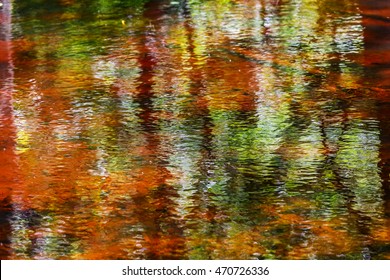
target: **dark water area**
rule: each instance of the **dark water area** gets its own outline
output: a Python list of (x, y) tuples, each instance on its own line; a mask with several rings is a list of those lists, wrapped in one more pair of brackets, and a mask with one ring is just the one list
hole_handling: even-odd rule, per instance
[(357, 0), (97, 0), (40, 0), (18, 1), (1, 0), (0, 21), (0, 259), (390, 259), (390, 120), (390, 2), (386, 0), (369, 1)]

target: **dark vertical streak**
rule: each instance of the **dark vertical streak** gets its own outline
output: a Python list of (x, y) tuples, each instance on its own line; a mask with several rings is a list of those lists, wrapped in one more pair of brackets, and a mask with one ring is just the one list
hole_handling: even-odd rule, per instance
[(382, 104), (379, 108), (379, 112), (377, 113), (381, 116), (380, 123), (380, 128), (381, 132), (380, 139), (381, 140), (380, 155), (381, 179), (382, 177), (385, 199), (385, 212), (388, 217), (390, 217), (390, 157), (390, 119), (385, 117), (389, 115), (390, 109), (390, 103), (389, 102)]
[(133, 197), (134, 201), (137, 205), (137, 209), (136, 213), (142, 223), (145, 230), (144, 237), (147, 244), (145, 254), (145, 259), (177, 259), (182, 258), (184, 247), (184, 243), (182, 238), (183, 232), (179, 222), (175, 217), (175, 203), (171, 198), (177, 196), (177, 192), (175, 188), (166, 184), (166, 180), (170, 175), (169, 171), (161, 164), (159, 156), (161, 152), (160, 147), (161, 140), (158, 131), (158, 126), (153, 105), (153, 98), (156, 94), (153, 88), (155, 71), (158, 66), (159, 53), (159, 48), (164, 47), (160, 40), (163, 35), (159, 34), (159, 22), (164, 14), (163, 5), (160, 1), (150, 1), (145, 6), (144, 18), (149, 21), (143, 33), (139, 47), (140, 57), (137, 59), (141, 69), (141, 74), (139, 80), (140, 84), (137, 88), (137, 95), (135, 99), (140, 107), (140, 111), (139, 115), (141, 127), (146, 140), (145, 147), (149, 152), (143, 165), (158, 169), (161, 176), (157, 186), (147, 186), (151, 188), (148, 193)]

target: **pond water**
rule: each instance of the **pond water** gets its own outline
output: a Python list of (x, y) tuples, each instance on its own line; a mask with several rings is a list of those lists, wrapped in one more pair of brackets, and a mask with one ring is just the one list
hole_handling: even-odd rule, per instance
[(346, 0), (82, 0), (46, 0), (10, 1), (2, 0), (0, 38), (0, 259), (390, 259), (390, 192), (389, 188), (390, 130), (390, 3), (385, 0), (372, 1)]

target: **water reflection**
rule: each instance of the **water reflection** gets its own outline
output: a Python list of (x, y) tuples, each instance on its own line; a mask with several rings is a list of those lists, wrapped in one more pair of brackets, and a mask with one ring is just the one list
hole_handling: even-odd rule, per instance
[(383, 141), (382, 122), (377, 113), (382, 107), (376, 102), (378, 87), (366, 73), (376, 74), (361, 61), (365, 50), (363, 20), (358, 1), (257, 1), (142, 1), (122, 1), (30, 1), (14, 4), (12, 27), (15, 71), (13, 84), (12, 125), (17, 132), (5, 134), (15, 141), (12, 154), (3, 154), (7, 164), (14, 157), (18, 157), (19, 181), (6, 196), (13, 209), (5, 209), (10, 250), (2, 252), (2, 258), (24, 259), (335, 259), (390, 258), (387, 206), (387, 199), (379, 165)]

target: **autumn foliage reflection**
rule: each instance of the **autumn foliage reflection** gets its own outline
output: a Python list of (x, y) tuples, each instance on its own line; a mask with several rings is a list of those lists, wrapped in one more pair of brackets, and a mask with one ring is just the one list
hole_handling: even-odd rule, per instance
[[(364, 33), (364, 26), (375, 11), (365, 10), (357, 0), (329, 1), (310, 0), (260, 1), (256, 0), (102, 1), (50, 1), (14, 3), (12, 30), (13, 58), (0, 58), (8, 63), (13, 61), (12, 98), (2, 103), (2, 142), (9, 141), (6, 152), (1, 152), (2, 161), (1, 178), (19, 178), (1, 197), (13, 209), (7, 209), (6, 234), (9, 248), (1, 251), (2, 258), (19, 259), (360, 259), (365, 258), (388, 259), (390, 241), (387, 192), (383, 177), (388, 158), (385, 120), (377, 114), (387, 106), (388, 91), (386, 83), (377, 83), (377, 75), (386, 76), (386, 72), (369, 65), (372, 54), (367, 44), (375, 34)], [(1, 99), (7, 98), (2, 86)], [(383, 28), (388, 28), (388, 21), (382, 22)], [(382, 52), (388, 55), (387, 44)]]

